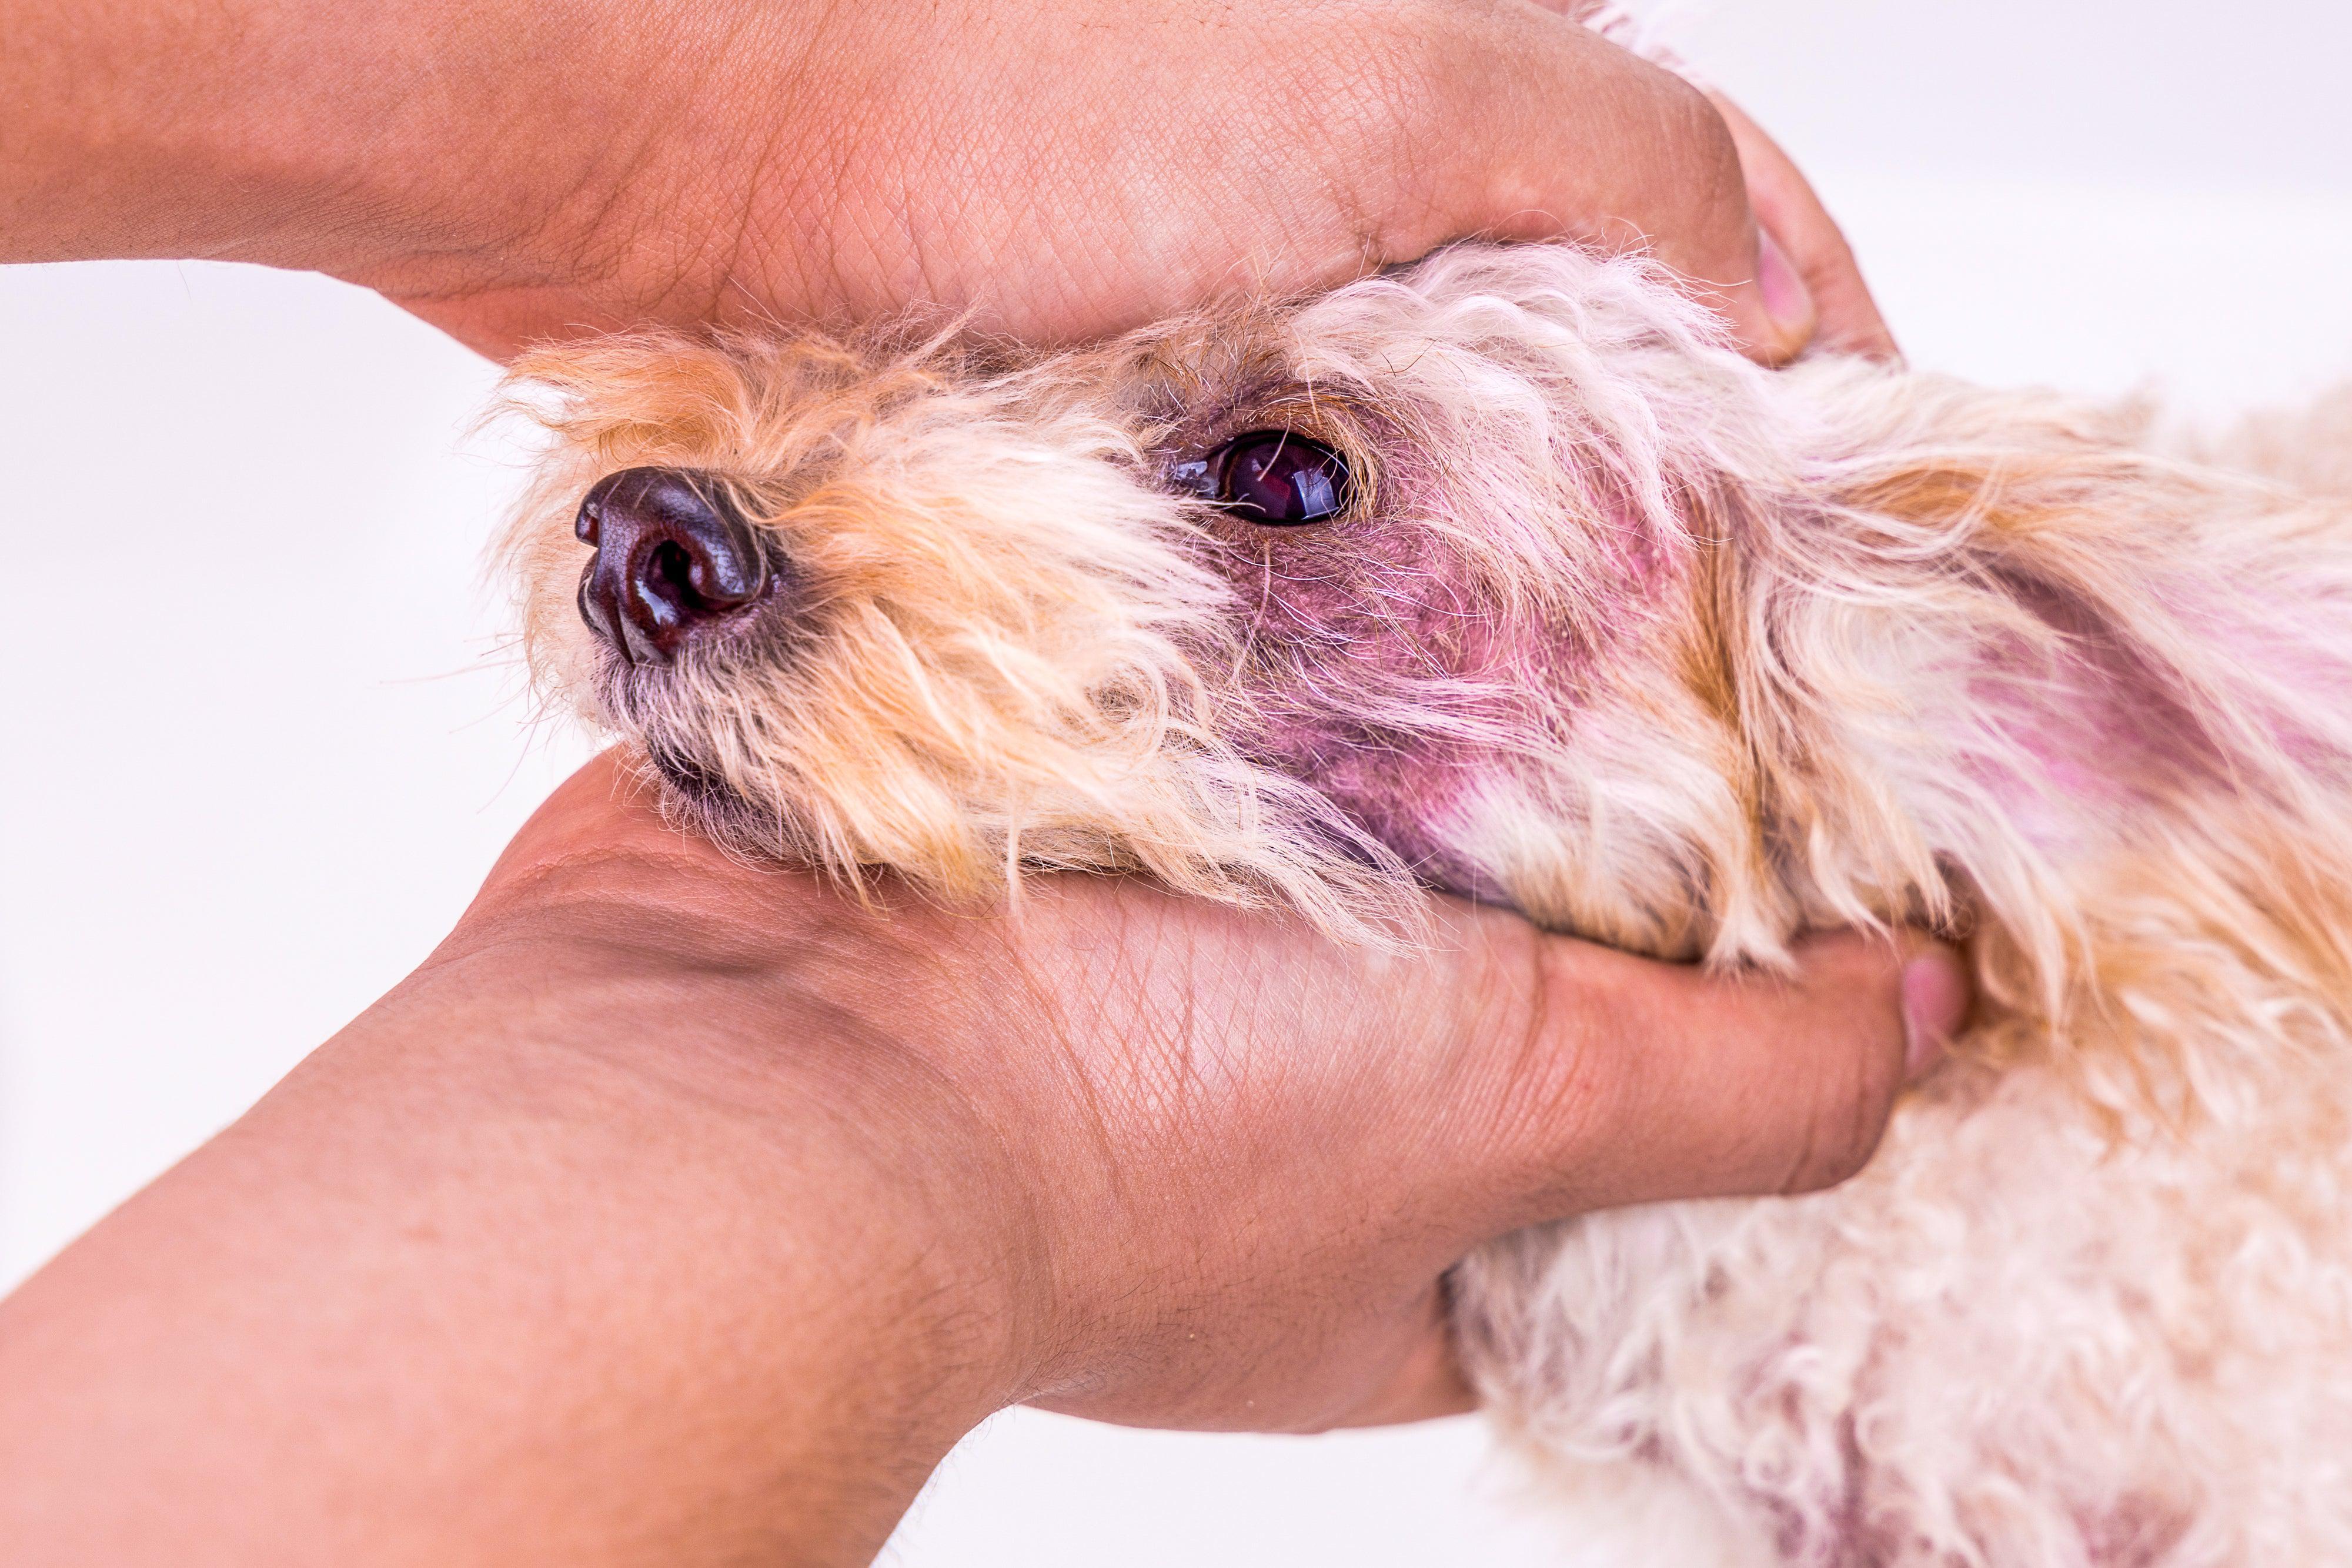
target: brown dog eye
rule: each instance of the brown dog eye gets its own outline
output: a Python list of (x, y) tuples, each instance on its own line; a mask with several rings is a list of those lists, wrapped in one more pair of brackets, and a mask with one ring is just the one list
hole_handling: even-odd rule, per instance
[(1332, 448), (1288, 431), (1268, 430), (1240, 434), (1197, 465), (1183, 465), (1179, 474), (1196, 484), (1205, 497), (1237, 516), (1265, 525), (1292, 526), (1323, 521), (1342, 512), (1349, 501), (1350, 476), (1346, 460)]

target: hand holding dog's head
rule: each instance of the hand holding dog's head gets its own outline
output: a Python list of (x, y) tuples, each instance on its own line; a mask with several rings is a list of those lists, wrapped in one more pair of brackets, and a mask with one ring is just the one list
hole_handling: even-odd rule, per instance
[(714, 1117), (763, 1140), (818, 1119), (874, 1155), (838, 1195), (919, 1257), (905, 1287), (913, 1316), (948, 1315), (951, 1340), (982, 1365), (925, 1369), (961, 1385), (979, 1371), (993, 1395), (1150, 1425), (1281, 1430), (1412, 1418), (1465, 1406), (1440, 1279), (1466, 1250), (1507, 1229), (1613, 1203), (1811, 1188), (1850, 1175), (1873, 1150), (1905, 1071), (1904, 1041), (1948, 1036), (1962, 998), (1948, 954), (1844, 936), (1810, 945), (1790, 977), (1717, 977), (1544, 935), (1501, 913), (1431, 900), (1429, 942), (1407, 954), (1328, 941), (1296, 917), (1247, 914), (1111, 878), (1042, 878), (1017, 916), (960, 915), (910, 902), (883, 916), (806, 873), (738, 862), (664, 822), (649, 784), (607, 756), (564, 785), (518, 837), (432, 967), (458, 989), (545, 961), (567, 977), (525, 1032), (598, 1066), (597, 1113), (691, 1143)]
[[(1711, 744), (1724, 721), (1687, 694), (1688, 497), (1773, 446), (1737, 423), (1757, 372), (1648, 268), (1556, 252), (1465, 254), (1299, 308), (1178, 321), (1096, 350), (1004, 365), (941, 348), (898, 355), (805, 343), (607, 340), (534, 361), (556, 456), (512, 537), (541, 681), (642, 749), (644, 796), (752, 859), (822, 867), (833, 883), (726, 868), (747, 909), (772, 884), (824, 919), (751, 949), (815, 956), (830, 1013), (920, 1054), (925, 1081), (958, 1083), (1007, 1135), (1053, 1237), (1062, 1302), (1060, 1361), (1024, 1393), (1108, 1416), (1208, 1425), (1314, 1425), (1432, 1412), (1462, 1399), (1439, 1308), (1444, 1270), (1498, 1231), (1603, 1204), (1832, 1181), (1867, 1155), (1904, 1072), (1900, 947), (1848, 937), (1801, 950), (1790, 980), (1713, 978), (1542, 936), (1508, 915), (1429, 898), (1419, 883), (1515, 898), (1532, 886), (1496, 823), (1556, 765), (1630, 770), (1591, 726), (1638, 693), (1650, 731)], [(1023, 873), (1144, 870), (1187, 899), (1118, 879), (1045, 878), (1017, 919), (972, 918)], [(1923, 1038), (1950, 1031), (1964, 988), (1948, 957), (1927, 970)], [(1423, 938), (1402, 954), (1324, 938), (1403, 924)], [(889, 920), (841, 906), (842, 883), (879, 892)], [(1179, 1300), (1192, 1333), (1135, 1320)], [(1290, 904), (1312, 922), (1216, 905)], [(1105, 1380), (1091, 1359), (1114, 1344), (1120, 1375)]]
[[(2054, 1541), (2117, 1496), (2168, 1496), (2235, 1414), (2111, 1292), (2139, 1289), (2145, 1262), (2201, 1292), (2204, 1248), (2241, 1242), (2235, 1217), (2177, 1199), (2298, 1158), (2323, 1190), (2341, 1164), (2341, 1109), (2322, 1070), (2341, 1053), (2352, 883), (2341, 861), (2352, 716), (2313, 694), (2347, 689), (2352, 591), (2336, 502), (2158, 454), (2129, 417), (1849, 361), (1759, 371), (1654, 274), (1563, 248), (1464, 250), (1303, 304), (1171, 323), (1092, 350), (1017, 362), (753, 344), (612, 344), (545, 362), (557, 457), (517, 532), (541, 674), (648, 758), (669, 804), (742, 849), (935, 897), (887, 902), (927, 955), (1030, 869), (1145, 870), (1188, 899), (1094, 878), (1048, 878), (1076, 989), (961, 971), (948, 993), (996, 1019), (972, 1058), (994, 1067), (1030, 1033), (1101, 1068), (1074, 1102), (1145, 1107), (1112, 1171), (1162, 1162), (1164, 1115), (1214, 1101), (1241, 1151), (1295, 1154), (1302, 1126), (1344, 1201), (1293, 1162), (1264, 1190), (1218, 1186), (1241, 1153), (1193, 1166), (1211, 1216), (1307, 1215), (1316, 1240), (1225, 1222), (1216, 1245), (1252, 1279), (1336, 1256), (1356, 1286), (1380, 1270), (1339, 1242), (1367, 1212), (1423, 1221), (1455, 1153), (1493, 1156), (1495, 1124), (1448, 1121), (1454, 1096), (1399, 1068), (1433, 1059), (1536, 1090), (1528, 1124), (1558, 1129), (1561, 1002), (1455, 1024), (1466, 1055), (1419, 1056), (1455, 998), (1506, 997), (1511, 964), (1398, 988), (1502, 930), (1534, 973), (1551, 951), (1525, 924), (1426, 898), (1425, 881), (1626, 948), (1803, 970), (1807, 930), (1875, 921), (1964, 929), (1986, 1005), (1953, 1071), (1916, 1100), (1895, 1166), (1815, 1206), (1601, 1220), (1474, 1254), (1455, 1323), (1485, 1387), (1561, 1455), (1663, 1453), (1768, 1530), (1818, 1506), (1815, 1556), (1851, 1554), (1847, 1504), (1863, 1484), (1927, 1531), (1979, 1479), (2032, 1509), (1984, 1539)], [(1712, 1131), (1651, 1103), (1618, 1124), (1681, 1170), (1786, 1101), (1825, 1090), (1874, 1134), (1883, 1103), (1836, 1089), (1842, 1049), (1801, 1028), (1690, 1040), (1612, 1020), (1610, 1083), (1724, 1072)], [(1325, 1357), (1263, 1344), (1292, 1395), (1431, 1342), (1433, 1279), (1473, 1237), (1437, 1227), (1413, 1273), (1380, 1273), (1381, 1310), (1324, 1318), (1320, 1333), (1387, 1335)], [(2055, 1321), (2100, 1322), (2179, 1414), (2178, 1446), (2074, 1386), (2026, 1318), (1969, 1305), (1997, 1277)], [(2282, 1321), (2337, 1344), (2332, 1312), (2217, 1282), (2199, 1307), (2255, 1343)], [(1874, 1413), (1914, 1435), (1850, 1468), (1854, 1384), (1815, 1401), (1821, 1366), (1880, 1368)], [(1343, 935), (1421, 922), (1402, 954), (1317, 939), (1207, 901), (1288, 904)], [(2041, 1184), (2044, 1161), (2087, 1155), (2104, 1129), (2140, 1128), (2147, 1164)], [(2321, 1257), (2340, 1243), (2332, 1213), (2304, 1207), (2257, 1222)], [(2265, 1377), (2336, 1420), (2311, 1350), (2286, 1349)], [(1233, 1390), (1230, 1362), (1168, 1341), (1174, 1387)], [(1338, 1093), (1338, 1118), (1256, 1123), (1311, 1080)], [(2039, 1364), (2032, 1388), (1975, 1417), (1985, 1378)], [(1120, 1266), (1153, 1270), (1152, 1238), (1200, 1239), (1147, 1215)], [(1087, 1408), (1166, 1412), (1146, 1379)], [(1045, 1027), (1071, 1004), (1101, 1025), (1075, 1048)], [(2250, 1457), (2288, 1443), (2267, 1421), (2228, 1440)], [(1604, 1182), (1550, 1212), (1644, 1196)], [(1527, 1170), (1601, 1169), (1555, 1145)], [(1823, 1456), (1789, 1478), (1759, 1453)]]

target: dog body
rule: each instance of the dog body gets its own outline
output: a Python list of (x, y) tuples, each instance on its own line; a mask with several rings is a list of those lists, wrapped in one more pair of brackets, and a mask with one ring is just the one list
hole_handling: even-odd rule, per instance
[[(1027, 361), (787, 342), (605, 340), (526, 366), (555, 444), (509, 542), (540, 678), (596, 722), (644, 746), (679, 810), (726, 843), (862, 878), (884, 868), (945, 899), (985, 902), (1033, 867), (1145, 871), (1185, 893), (1297, 908), (1344, 940), (1408, 940), (1423, 885), (1513, 905), (1541, 924), (1660, 956), (1772, 967), (1806, 928), (1918, 921), (1966, 938), (1984, 999), (1953, 1060), (1904, 1105), (1871, 1168), (1827, 1194), (1609, 1213), (1507, 1239), (1460, 1270), (1457, 1320), (1474, 1375), (1590, 1532), (1621, 1520), (1629, 1562), (1709, 1563), (2314, 1563), (2352, 1560), (2352, 486), (2326, 423), (2247, 438), (2229, 462), (2159, 451), (2139, 418), (1839, 360), (1759, 371), (1654, 269), (1561, 246), (1466, 247), (1311, 301), (1184, 319), (1098, 347)], [(633, 578), (579, 624), (574, 508), (592, 481), (637, 468), (681, 472), (742, 531), (756, 568), (688, 638)], [(1304, 520), (1235, 500), (1241, 470), (1291, 475)]]

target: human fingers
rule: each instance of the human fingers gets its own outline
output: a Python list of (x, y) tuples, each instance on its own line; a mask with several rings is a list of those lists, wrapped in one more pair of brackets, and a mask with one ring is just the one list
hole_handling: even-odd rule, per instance
[(1708, 95), (1733, 136), (1746, 177), (1748, 198), (1768, 243), (1774, 244), (1801, 283), (1818, 315), (1815, 345), (1824, 349), (1883, 360), (1900, 359), (1899, 350), (1877, 307), (1844, 234), (1795, 162), (1751, 118), (1719, 92)]
[[(1719, 308), (1749, 353), (1775, 363), (1802, 348), (1814, 319), (1801, 277), (1759, 244), (1731, 128), (1696, 89), (1529, 0), (1272, 0), (1261, 6), (968, 0), (945, 11), (867, 6), (799, 27), (799, 8), (728, 0), (711, 9), (730, 25), (676, 37), (652, 23), (572, 40), (585, 101), (562, 100), (533, 126), (519, 200), (536, 214), (528, 246), (509, 237), (431, 268), (345, 270), (467, 341), (501, 355), (531, 340), (655, 320), (678, 325), (870, 322), (915, 308), (962, 314), (978, 328), (1049, 343), (1098, 338), (1251, 288), (1282, 296), (1323, 289), (1463, 238), (1559, 238), (1654, 255)], [(625, 102), (593, 98), (626, 82)]]
[(1930, 1068), (1966, 1015), (1969, 991), (1964, 968), (1952, 950), (1914, 933), (1890, 937), (1849, 933), (1814, 936), (1799, 945), (1792, 972), (1727, 974), (1649, 961), (1566, 939), (1542, 938), (1509, 1009), (1518, 1021), (1498, 1031), (1507, 1047), (1494, 1068), (1497, 1113), (1487, 1178), (1507, 1228), (1608, 1207), (1664, 1199), (1801, 1192), (1832, 1185), (1858, 1172), (1875, 1147), (1901, 1087)]
[(1759, 227), (1758, 286), (1780, 301), (1794, 319), (1811, 319), (1811, 339), (1827, 349), (1886, 360), (1898, 355), (1842, 232), (1792, 159), (1734, 102), (1706, 82), (1672, 51), (1646, 35), (1642, 23), (1603, 0), (1529, 0), (1542, 9), (1576, 22), (1700, 88), (1723, 119), (1737, 147), (1750, 204)]
[[(1933, 1066), (1968, 1006), (1967, 978), (1951, 951), (1912, 934), (1892, 940), (1843, 933), (1803, 943), (1790, 977), (1715, 975), (1557, 938), (1534, 937), (1522, 993), (1524, 1028), (1480, 1029), (1504, 1112), (1455, 1124), (1491, 1127), (1496, 1136), (1457, 1140), (1482, 1172), (1496, 1207), (1470, 1207), (1488, 1231), (1651, 1199), (1796, 1192), (1832, 1184), (1858, 1171), (1875, 1146), (1901, 1085)], [(1345, 1419), (1345, 1425), (1381, 1425), (1469, 1410), (1475, 1400), (1460, 1366), (1440, 1284), (1411, 1350), (1392, 1356), (1385, 1375)], [(1496, 972), (1481, 964), (1471, 971), (1491, 986)]]
[(1516, 0), (1487, 14), (1484, 37), (1489, 47), (1448, 110), (1425, 195), (1433, 204), (1427, 220), (1385, 246), (1386, 258), (1402, 259), (1464, 234), (1511, 239), (1571, 237), (1608, 250), (1641, 249), (1671, 267), (1718, 309), (1747, 352), (1770, 364), (1794, 357), (1812, 336), (1816, 310), (1801, 277), (1760, 237), (1736, 138), (1715, 102), (1681, 78), (1613, 44), (1538, 0)]

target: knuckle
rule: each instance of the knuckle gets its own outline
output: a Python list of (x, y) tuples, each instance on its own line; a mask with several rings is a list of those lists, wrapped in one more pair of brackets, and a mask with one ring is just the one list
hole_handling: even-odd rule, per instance
[(1522, 204), (1528, 194), (1528, 126), (1540, 120), (1547, 51), (1540, 36), (1531, 37), (1525, 6), (1493, 0), (1405, 0), (1356, 10), (1346, 47), (1355, 82), (1357, 167), (1385, 169), (1392, 203), (1387, 231), (1378, 235), (1383, 254), (1402, 260), (1465, 233), (1479, 233)]
[(1751, 214), (1748, 185), (1736, 139), (1727, 122), (1706, 95), (1682, 79), (1661, 72), (1660, 99), (1654, 112), (1671, 190), (1678, 196), (1678, 227), (1703, 254), (1705, 266), (1727, 274), (1717, 281), (1728, 281), (1745, 267), (1746, 256), (1737, 254)]
[(1747, 178), (1735, 136), (1711, 99), (1678, 77), (1658, 69), (1644, 84), (1652, 97), (1642, 116), (1642, 134), (1649, 144), (1643, 160), (1656, 173), (1649, 186), (1652, 239), (1664, 260), (1711, 283), (1744, 282), (1751, 258), (1745, 242), (1750, 219)]
[[(1331, 79), (1339, 104), (1350, 111), (1360, 131), (1382, 141), (1395, 133), (1428, 126), (1443, 116), (1449, 95), (1446, 68), (1449, 28), (1441, 12), (1424, 0), (1408, 0), (1407, 4), (1350, 12), (1326, 34), (1321, 54), (1338, 71)], [(1301, 104), (1301, 112), (1325, 113), (1331, 104)]]

